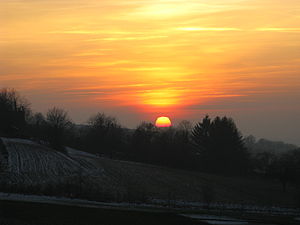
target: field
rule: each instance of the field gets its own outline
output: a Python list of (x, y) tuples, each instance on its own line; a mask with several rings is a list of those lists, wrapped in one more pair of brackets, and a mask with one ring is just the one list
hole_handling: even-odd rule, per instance
[[(276, 180), (266, 180), (255, 178), (243, 178), (219, 176), (196, 172), (179, 170), (139, 163), (107, 159), (83, 152), (68, 148), (66, 153), (59, 152), (28, 140), (2, 138), (4, 148), (0, 152), (1, 165), (6, 165), (2, 169), (9, 182), (9, 190), (19, 192), (25, 188), (27, 194), (32, 190), (41, 189), (41, 194), (52, 195), (62, 195), (54, 189), (71, 188), (72, 184), (76, 186), (78, 192), (82, 193), (81, 197), (92, 200), (105, 201), (145, 201), (158, 204), (167, 205), (174, 204), (182, 207), (189, 206), (198, 206), (204, 202), (203, 187), (209, 187), (213, 192), (212, 201), (215, 206), (237, 208), (243, 208), (255, 205), (261, 209), (266, 206), (289, 207), (295, 207), (295, 188), (289, 185), (287, 191), (283, 192), (280, 183)], [(52, 191), (48, 191), (50, 186)]]

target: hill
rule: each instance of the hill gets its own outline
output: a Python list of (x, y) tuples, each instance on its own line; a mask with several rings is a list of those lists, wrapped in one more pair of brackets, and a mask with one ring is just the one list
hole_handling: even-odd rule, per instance
[(256, 141), (255, 137), (251, 135), (247, 137), (245, 143), (247, 148), (249, 149), (251, 153), (255, 154), (265, 152), (269, 152), (277, 155), (288, 152), (288, 151), (297, 149), (299, 147), (295, 145), (286, 143), (281, 141), (273, 141), (265, 139), (262, 138)]
[(214, 202), (239, 204), (295, 207), (295, 188), (290, 186), (284, 194), (279, 182), (275, 180), (264, 180), (256, 178), (227, 177), (155, 166), (146, 164), (108, 159), (73, 149), (67, 148), (65, 153), (56, 151), (38, 143), (28, 140), (1, 138), (0, 150), (1, 170), (1, 188), (3, 192), (17, 192), (50, 195), (64, 195), (68, 194), (72, 197), (78, 197), (101, 201), (141, 201), (148, 200), (165, 203), (175, 200), (182, 202), (203, 202), (205, 198), (204, 188), (209, 187)]

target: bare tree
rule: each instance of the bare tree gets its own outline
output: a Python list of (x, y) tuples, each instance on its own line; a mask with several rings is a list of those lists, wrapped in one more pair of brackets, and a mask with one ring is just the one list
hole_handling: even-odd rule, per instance
[(64, 136), (67, 129), (69, 129), (72, 125), (71, 119), (69, 118), (68, 114), (65, 110), (55, 107), (54, 107), (47, 112), (46, 118), (48, 138), (50, 145), (54, 148), (58, 150), (64, 150), (64, 144), (65, 136)]
[(193, 125), (190, 121), (186, 120), (182, 120), (178, 125), (177, 127), (178, 129), (189, 133), (190, 132), (192, 131), (193, 127)]
[(87, 121), (90, 127), (87, 140), (88, 140), (87, 146), (93, 151), (100, 153), (105, 154), (112, 157), (114, 152), (117, 152), (122, 144), (122, 133), (123, 131), (120, 124), (118, 122), (115, 117), (108, 116), (103, 113), (99, 113), (92, 117)]

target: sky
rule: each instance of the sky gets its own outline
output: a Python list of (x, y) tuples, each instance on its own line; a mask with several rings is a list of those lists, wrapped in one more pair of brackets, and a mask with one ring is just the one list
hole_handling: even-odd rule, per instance
[(142, 121), (154, 122), (157, 116), (169, 116), (174, 124), (184, 119), (197, 123), (208, 113), (211, 117), (225, 115), (233, 118), (244, 135), (252, 134), (258, 137), (284, 141), (300, 145), (300, 0), (106, 0), (0, 0), (0, 87), (13, 87), (29, 100), (34, 111), (46, 112), (50, 108), (54, 106), (65, 108), (76, 123), (84, 123), (93, 113), (102, 112), (116, 117), (124, 126), (133, 128)]

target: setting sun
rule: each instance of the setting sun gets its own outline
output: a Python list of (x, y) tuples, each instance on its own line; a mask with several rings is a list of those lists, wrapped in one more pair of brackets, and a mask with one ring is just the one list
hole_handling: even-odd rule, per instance
[(169, 118), (164, 116), (160, 117), (159, 116), (156, 120), (155, 125), (158, 127), (170, 127), (172, 124)]
[(299, 16), (300, 0), (201, 0), (113, 0), (75, 0), (42, 0), (0, 0), (0, 18), (1, 24), (0, 47), (0, 88), (12, 87), (30, 99), (34, 111), (46, 112), (49, 106), (60, 106), (66, 109), (76, 123), (86, 123), (86, 118), (99, 111), (120, 118), (120, 122), (130, 128), (134, 128), (142, 121), (154, 121), (159, 115), (168, 115), (178, 121), (186, 119), (196, 123), (202, 115), (231, 115), (240, 122), (242, 131), (260, 135), (264, 137), (281, 139), (283, 134), (286, 139), (294, 143), (300, 144), (296, 121), (300, 121), (300, 106), (299, 102), (300, 90), (299, 72), (300, 68), (300, 23)]
[[(0, 0), (0, 175), (0, 184), (5, 184), (4, 193), (0, 193), (0, 224), (12, 225), (59, 224), (71, 225), (74, 213), (78, 224), (119, 224), (124, 220), (133, 225), (143, 220), (145, 225), (210, 223), (287, 224), (296, 224), (300, 217), (300, 0)], [(251, 216), (232, 213), (232, 204), (236, 210), (257, 209)], [(184, 206), (184, 216), (173, 212), (180, 206)], [(213, 214), (222, 205), (222, 216)], [(44, 218), (36, 218), (36, 207)], [(152, 210), (143, 210), (146, 203)], [(20, 211), (24, 204), (26, 198), (26, 209)], [(6, 213), (1, 215), (2, 206)]]

